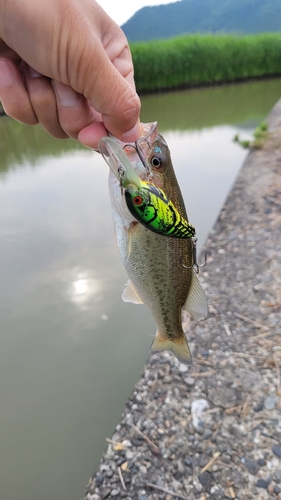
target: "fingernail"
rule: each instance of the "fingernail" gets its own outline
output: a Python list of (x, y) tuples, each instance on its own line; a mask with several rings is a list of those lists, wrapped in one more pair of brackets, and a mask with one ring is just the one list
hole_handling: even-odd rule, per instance
[(78, 103), (79, 95), (77, 92), (70, 87), (66, 85), (61, 82), (56, 81), (52, 81), (57, 95), (61, 105), (65, 107), (70, 107), (74, 106)]
[(34, 78), (42, 77), (42, 74), (36, 71), (35, 69), (28, 65), (28, 70), (31, 77)]
[(134, 142), (139, 139), (139, 138), (141, 134), (139, 121), (131, 130), (123, 134), (120, 139), (122, 142), (126, 142), (131, 143), (129, 142)]
[(12, 85), (15, 79), (15, 77), (14, 72), (12, 67), (8, 61), (0, 61), (0, 85), (3, 86), (8, 86)]

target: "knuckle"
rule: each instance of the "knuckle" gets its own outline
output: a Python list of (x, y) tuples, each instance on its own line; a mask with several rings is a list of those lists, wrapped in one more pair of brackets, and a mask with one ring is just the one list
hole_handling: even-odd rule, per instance
[(129, 100), (128, 98), (123, 100), (121, 108), (122, 112), (123, 121), (130, 123), (134, 122), (135, 123), (140, 113), (141, 106), (140, 101), (140, 100), (137, 94), (136, 94), (129, 96)]
[(41, 113), (45, 113), (48, 112), (48, 113), (54, 108), (56, 108), (55, 100), (54, 96), (46, 94), (47, 93), (37, 93), (39, 94), (34, 93), (31, 97), (32, 97), (32, 104), (35, 110)]

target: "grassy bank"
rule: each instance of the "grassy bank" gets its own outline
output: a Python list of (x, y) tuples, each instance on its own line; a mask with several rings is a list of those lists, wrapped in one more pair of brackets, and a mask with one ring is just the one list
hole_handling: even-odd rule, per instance
[(192, 35), (151, 42), (136, 43), (131, 45), (135, 71), (136, 86), (139, 93), (148, 92), (199, 85), (239, 80), (250, 78), (281, 74), (281, 34), (263, 34), (254, 36), (216, 35)]

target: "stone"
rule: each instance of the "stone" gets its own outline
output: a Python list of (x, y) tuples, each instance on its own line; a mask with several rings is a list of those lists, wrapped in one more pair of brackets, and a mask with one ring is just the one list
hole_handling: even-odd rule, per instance
[(213, 432), (209, 429), (207, 429), (209, 428), (205, 429), (203, 436), (203, 439), (209, 439), (213, 436)]
[(178, 368), (179, 372), (182, 373), (186, 373), (188, 370), (188, 366), (182, 363), (181, 362)]
[(281, 483), (281, 469), (277, 469), (275, 472), (274, 477), (275, 481), (279, 484)]
[(272, 394), (265, 399), (264, 403), (264, 407), (268, 410), (272, 410), (274, 409), (278, 399), (276, 394)]
[(111, 492), (111, 497), (113, 497), (113, 498), (118, 496), (119, 494), (119, 490), (115, 489), (114, 488)]
[(259, 403), (253, 408), (255, 412), (259, 412), (263, 410), (264, 406), (264, 401), (262, 401)]
[(267, 489), (268, 487), (268, 481), (267, 481), (263, 479), (259, 479), (255, 484), (256, 487), (259, 488)]
[(132, 439), (132, 444), (137, 447), (142, 446), (143, 442), (143, 440), (135, 438)]
[(184, 380), (187, 385), (189, 386), (193, 386), (195, 383), (195, 379), (192, 377), (186, 377)]
[(272, 451), (277, 457), (281, 459), (281, 446), (280, 444), (276, 444), (272, 446)]
[(202, 473), (198, 476), (199, 481), (208, 493), (209, 492), (210, 492), (212, 481), (212, 480), (211, 476), (209, 472), (206, 471)]
[(91, 495), (89, 492), (86, 496), (86, 500), (93, 500), (94, 496), (95, 495)]
[(117, 466), (121, 466), (125, 461), (126, 463), (126, 457), (124, 456), (125, 457), (120, 457), (117, 462)]
[(265, 459), (261, 458), (257, 460), (258, 465), (261, 467), (265, 466), (267, 462), (266, 461)]
[(201, 355), (206, 358), (209, 357), (209, 350), (203, 349), (201, 351)]
[(95, 479), (95, 483), (96, 487), (100, 487), (104, 479), (104, 476), (101, 474), (96, 474)]
[(245, 458), (244, 460), (244, 464), (248, 471), (251, 475), (256, 475), (259, 471), (260, 467), (257, 462), (251, 459)]
[(104, 500), (108, 498), (111, 492), (111, 489), (107, 488), (103, 488), (100, 492), (100, 493), (102, 500)]

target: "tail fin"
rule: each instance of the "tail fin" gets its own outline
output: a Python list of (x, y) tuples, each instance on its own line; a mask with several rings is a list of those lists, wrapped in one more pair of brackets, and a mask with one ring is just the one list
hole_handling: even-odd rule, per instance
[(175, 339), (167, 339), (163, 340), (156, 334), (156, 336), (153, 343), (151, 347), (151, 353), (160, 352), (166, 350), (173, 352), (177, 359), (182, 363), (190, 365), (191, 363), (191, 355), (187, 340), (184, 335), (182, 337)]

